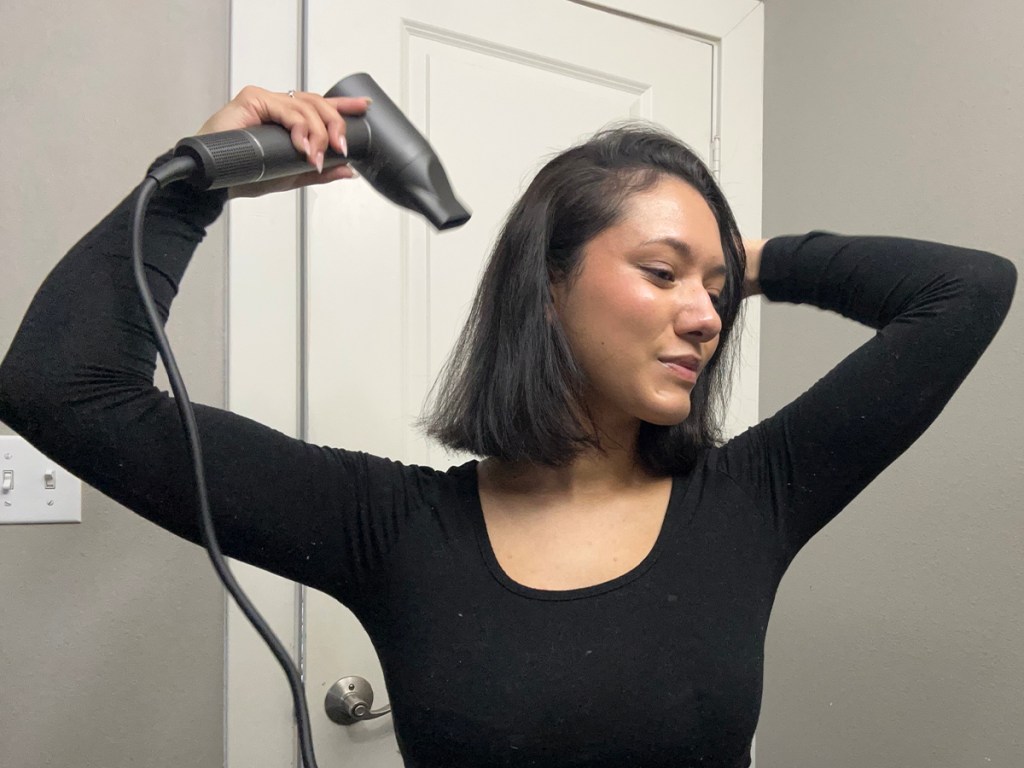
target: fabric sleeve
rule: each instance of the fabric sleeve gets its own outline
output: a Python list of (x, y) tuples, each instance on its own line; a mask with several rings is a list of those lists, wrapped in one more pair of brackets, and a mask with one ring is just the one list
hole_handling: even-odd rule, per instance
[(1016, 269), (1010, 260), (982, 251), (907, 238), (883, 236), (848, 236), (821, 231), (770, 238), (763, 247), (759, 277), (763, 295), (771, 301), (807, 304), (837, 313), (875, 329), (876, 333), (798, 398), (717, 450), (717, 464), (768, 510), (786, 563), (857, 495), (912, 444), (937, 417), (988, 346), (1008, 312), (1016, 284)]
[[(173, 396), (153, 385), (158, 351), (135, 284), (130, 255), (131, 214), (138, 187), (59, 261), (37, 292), (0, 367), (0, 419), (46, 455), (85, 482), (140, 515), (190, 541), (201, 544), (195, 475), (183, 425)], [(348, 605), (362, 598), (380, 579), (402, 515), (417, 499), (430, 468), (409, 467), (369, 454), (309, 444), (225, 410), (194, 403), (215, 532), (224, 554), (332, 594)], [(226, 201), (226, 190), (199, 192), (177, 182), (153, 194), (144, 225), (144, 257), (150, 288), (164, 324), (191, 256)], [(156, 167), (172, 157), (168, 151), (150, 167)]]

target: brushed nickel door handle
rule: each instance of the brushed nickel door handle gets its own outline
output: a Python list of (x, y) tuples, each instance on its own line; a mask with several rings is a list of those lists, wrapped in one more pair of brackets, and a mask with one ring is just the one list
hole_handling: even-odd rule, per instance
[(350, 725), (357, 722), (378, 718), (391, 712), (390, 706), (377, 710), (371, 710), (374, 696), (372, 687), (369, 682), (359, 676), (347, 676), (336, 681), (327, 692), (325, 699), (325, 709), (328, 716), (333, 722), (343, 725)]

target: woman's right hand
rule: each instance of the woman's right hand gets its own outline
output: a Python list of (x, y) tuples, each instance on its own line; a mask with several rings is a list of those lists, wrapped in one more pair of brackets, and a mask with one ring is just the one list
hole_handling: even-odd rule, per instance
[(768, 239), (751, 239), (743, 238), (742, 242), (746, 257), (746, 267), (742, 294), (744, 299), (761, 293), (759, 278), (761, 255), (764, 245)]
[(323, 155), (329, 146), (338, 152), (347, 155), (345, 140), (345, 122), (342, 115), (364, 115), (371, 100), (363, 97), (337, 97), (327, 98), (311, 92), (295, 92), (294, 97), (250, 85), (244, 87), (230, 102), (208, 119), (198, 131), (197, 135), (251, 127), (266, 123), (276, 123), (290, 130), (292, 142), (298, 151), (305, 153), (310, 163), (316, 170), (275, 179), (230, 187), (228, 197), (255, 197), (274, 192), (290, 190), (313, 184), (321, 184), (358, 175), (348, 164), (340, 165), (322, 172)]

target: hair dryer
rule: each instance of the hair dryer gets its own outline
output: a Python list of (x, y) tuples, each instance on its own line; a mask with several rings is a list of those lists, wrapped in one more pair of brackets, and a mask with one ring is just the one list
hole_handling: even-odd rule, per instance
[[(324, 169), (349, 162), (377, 191), (397, 205), (421, 213), (438, 231), (459, 226), (469, 220), (471, 214), (455, 197), (443, 167), (429, 144), (369, 74), (357, 73), (340, 80), (324, 96), (370, 97), (373, 101), (365, 116), (345, 116), (346, 136), (349, 152), (348, 158), (328, 147), (324, 159)], [(198, 189), (215, 189), (308, 172), (310, 167), (304, 155), (293, 146), (288, 129), (275, 123), (185, 138), (175, 145), (175, 157), (189, 157), (197, 167), (186, 180)], [(162, 181), (161, 186), (181, 176)]]

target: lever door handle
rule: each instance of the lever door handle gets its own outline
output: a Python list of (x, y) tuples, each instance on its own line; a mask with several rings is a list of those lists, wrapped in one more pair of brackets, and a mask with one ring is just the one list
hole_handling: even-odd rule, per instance
[(371, 710), (374, 694), (369, 682), (359, 676), (347, 676), (336, 681), (327, 692), (325, 699), (325, 709), (329, 718), (337, 724), (348, 725), (361, 721), (374, 719), (391, 712), (390, 706), (377, 710)]

